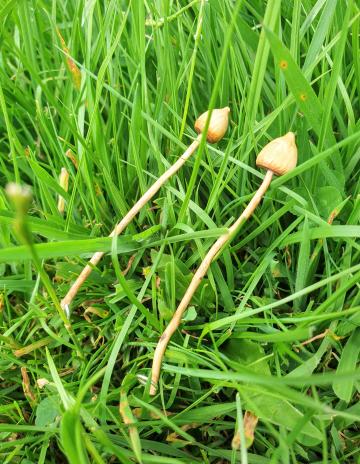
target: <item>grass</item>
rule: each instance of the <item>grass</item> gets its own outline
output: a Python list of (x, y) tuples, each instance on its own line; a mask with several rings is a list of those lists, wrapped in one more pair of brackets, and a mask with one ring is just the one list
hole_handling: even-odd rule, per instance
[[(274, 464), (359, 462), (360, 436), (359, 428), (360, 266), (360, 123), (359, 5), (353, 0), (268, 0), (165, 2), (3, 0), (0, 6), (0, 384), (0, 454), (2, 463), (232, 463)], [(268, 141), (292, 129), (296, 134), (300, 162), (294, 171), (275, 180), (253, 217), (212, 266), (167, 351), (157, 397), (150, 398), (148, 378), (155, 344), (207, 249), (241, 211), (261, 181), (262, 173), (255, 168), (255, 156)], [(117, 240), (106, 238), (116, 223), (194, 137), (193, 123), (198, 115), (210, 107), (230, 106), (232, 122), (226, 138), (216, 146), (204, 144)], [(97, 249), (108, 252), (75, 299), (69, 324), (58, 312), (59, 302), (89, 257)], [(25, 221), (30, 240), (23, 242), (13, 228), (16, 213), (4, 190), (9, 181), (32, 186), (33, 199)], [(69, 170), (69, 192), (65, 192), (58, 181), (62, 166)], [(66, 200), (64, 215), (57, 208), (59, 194)], [(256, 428), (249, 417), (258, 416)]]

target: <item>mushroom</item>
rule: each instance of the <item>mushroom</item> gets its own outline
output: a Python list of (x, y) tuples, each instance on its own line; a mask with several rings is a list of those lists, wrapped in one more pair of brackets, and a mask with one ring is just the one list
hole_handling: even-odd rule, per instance
[(181, 323), (182, 317), (194, 294), (208, 270), (212, 262), (232, 239), (243, 222), (244, 222), (251, 216), (269, 187), (274, 174), (280, 176), (293, 169), (297, 163), (297, 150), (294, 133), (289, 132), (285, 135), (275, 139), (266, 145), (261, 151), (257, 157), (256, 164), (261, 167), (267, 169), (266, 173), (260, 186), (245, 209), (240, 216), (232, 225), (225, 234), (219, 237), (209, 250), (194, 275), (191, 282), (184, 295), (171, 320), (161, 336), (156, 347), (153, 359), (150, 390), (150, 395), (155, 395), (160, 374), (162, 360), (171, 337)]
[[(195, 131), (199, 134), (175, 163), (164, 173), (157, 180), (134, 205), (119, 223), (115, 227), (109, 237), (119, 236), (141, 209), (158, 191), (163, 184), (173, 175), (178, 171), (187, 160), (193, 154), (200, 144), (202, 134), (206, 127), (207, 120), (209, 119), (209, 111), (205, 111), (195, 122)], [(211, 114), (206, 135), (206, 138), (209, 143), (215, 143), (221, 140), (225, 133), (228, 127), (228, 116), (231, 108), (226, 107), (221, 109), (214, 109)], [(69, 317), (70, 312), (70, 304), (78, 292), (84, 282), (98, 263), (104, 254), (104, 252), (96, 252), (84, 268), (70, 288), (68, 292), (61, 302), (61, 306)]]

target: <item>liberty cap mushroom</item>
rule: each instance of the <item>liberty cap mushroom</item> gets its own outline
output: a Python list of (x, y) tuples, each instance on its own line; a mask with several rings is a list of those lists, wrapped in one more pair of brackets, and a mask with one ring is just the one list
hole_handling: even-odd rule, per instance
[[(187, 160), (196, 150), (200, 144), (202, 133), (206, 123), (208, 112), (204, 112), (197, 120), (195, 124), (195, 129), (199, 134), (186, 150), (172, 166), (164, 173), (157, 180), (134, 205), (116, 226), (109, 236), (112, 237), (120, 235), (145, 204), (154, 196), (165, 182), (180, 169)], [(79, 275), (61, 302), (61, 306), (69, 318), (70, 312), (70, 304), (87, 278), (103, 256), (105, 252), (96, 252)], [(207, 135), (207, 140), (211, 143), (216, 143), (224, 136), (228, 127), (228, 115), (231, 110), (227, 107), (220, 109), (214, 109), (211, 115)]]
[(295, 135), (293, 132), (289, 132), (285, 135), (277, 138), (268, 143), (259, 153), (256, 160), (256, 165), (263, 168), (270, 170), (275, 174), (281, 176), (295, 168), (297, 163), (297, 148), (295, 142)]
[(294, 168), (297, 162), (297, 148), (295, 144), (295, 137), (293, 133), (289, 132), (285, 136), (275, 139), (264, 147), (259, 154), (257, 158), (257, 165), (266, 168), (267, 170), (262, 182), (247, 206), (238, 219), (231, 225), (226, 233), (219, 237), (209, 250), (194, 275), (184, 295), (171, 320), (161, 336), (156, 347), (153, 359), (150, 389), (150, 395), (155, 395), (160, 374), (162, 361), (168, 344), (172, 335), (181, 324), (183, 314), (189, 305), (194, 294), (208, 270), (212, 262), (232, 239), (235, 235), (242, 224), (251, 216), (269, 187), (274, 173), (278, 175), (282, 175)]
[[(229, 115), (230, 109), (229, 107), (225, 107), (220, 109), (214, 109), (211, 114), (210, 120), (207, 133), (206, 138), (209, 143), (215, 143), (221, 140), (227, 131), (229, 119), (228, 117)], [(208, 117), (209, 111), (206, 111), (198, 117), (196, 121), (194, 126), (197, 133), (201, 134), (204, 130), (206, 122)]]

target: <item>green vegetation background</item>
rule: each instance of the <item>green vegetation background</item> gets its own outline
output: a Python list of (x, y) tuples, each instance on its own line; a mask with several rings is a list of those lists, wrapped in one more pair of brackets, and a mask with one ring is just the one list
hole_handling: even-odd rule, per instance
[[(351, 0), (229, 0), (189, 1), (2, 0), (0, 7), (0, 454), (2, 463), (239, 463), (357, 463), (360, 441), (359, 372), (356, 368), (360, 346), (359, 238), (360, 234), (359, 4)], [(149, 398), (147, 381), (155, 345), (207, 248), (239, 214), (264, 175), (255, 168), (255, 156), (268, 141), (291, 130), (296, 133), (300, 161), (295, 171), (275, 181), (255, 214), (210, 270), (167, 351), (158, 396)], [(106, 238), (116, 222), (163, 171), (177, 159), (194, 136), (193, 121), (209, 107), (231, 107), (231, 125), (222, 143), (202, 148), (139, 215), (118, 241)], [(8, 181), (31, 185), (34, 197), (26, 220), (35, 247), (21, 243), (13, 230), (14, 211), (4, 191)], [(67, 327), (55, 308), (92, 252), (100, 249), (108, 252), (72, 304), (71, 327)], [(62, 166), (70, 172), (68, 193), (60, 187), (58, 179)], [(245, 410), (260, 418), (252, 439), (251, 429)], [(67, 201), (64, 215), (56, 208), (59, 194)]]

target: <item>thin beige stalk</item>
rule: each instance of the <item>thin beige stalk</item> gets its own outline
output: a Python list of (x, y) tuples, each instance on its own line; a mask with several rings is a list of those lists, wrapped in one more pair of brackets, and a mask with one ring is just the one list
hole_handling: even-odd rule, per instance
[(251, 216), (271, 183), (273, 172), (268, 170), (259, 188), (241, 215), (232, 225), (224, 235), (220, 236), (212, 246), (208, 252), (194, 275), (192, 280), (171, 320), (161, 336), (156, 347), (153, 360), (150, 390), (150, 395), (155, 395), (156, 393), (161, 367), (163, 357), (171, 337), (181, 323), (184, 312), (188, 306), (194, 294), (208, 270), (211, 264), (214, 259), (228, 242), (233, 238), (241, 224)]
[[(123, 231), (142, 208), (158, 191), (165, 182), (181, 168), (188, 158), (193, 154), (200, 144), (201, 134), (198, 135), (198, 136), (174, 164), (163, 174), (157, 180), (134, 205), (124, 217), (116, 226), (109, 236), (112, 237), (120, 235)], [(92, 257), (89, 262), (84, 268), (75, 281), (64, 298), (62, 299), (61, 304), (62, 307), (66, 312), (69, 316), (69, 308), (72, 301), (87, 278), (103, 256), (105, 252), (96, 252)]]

